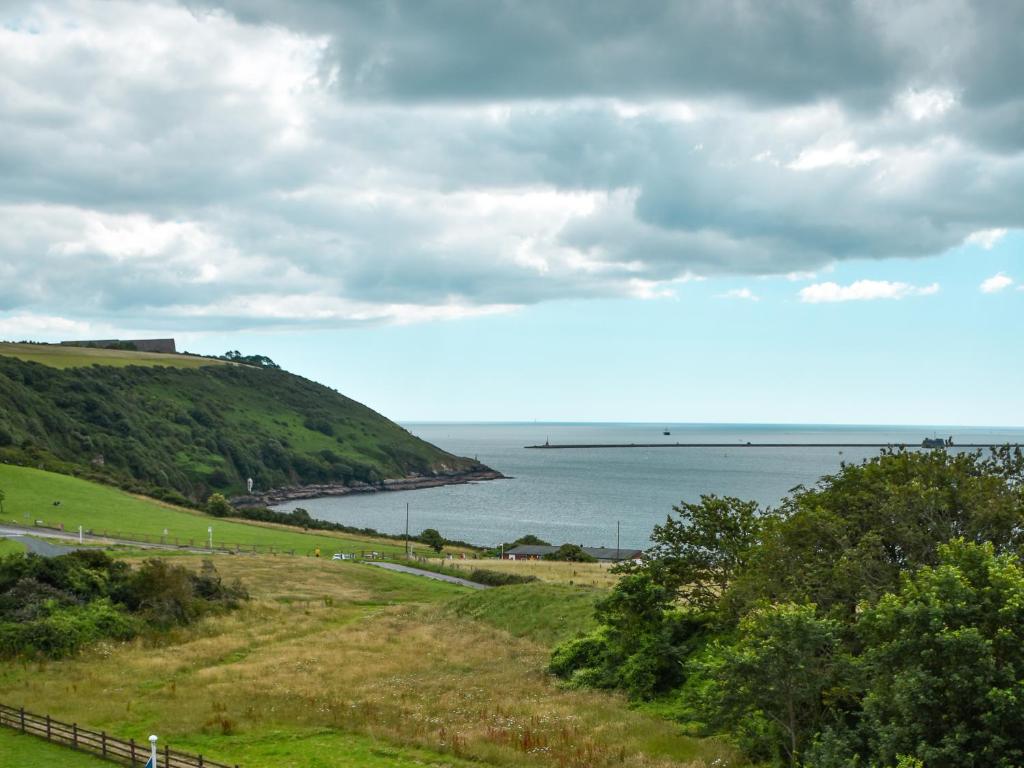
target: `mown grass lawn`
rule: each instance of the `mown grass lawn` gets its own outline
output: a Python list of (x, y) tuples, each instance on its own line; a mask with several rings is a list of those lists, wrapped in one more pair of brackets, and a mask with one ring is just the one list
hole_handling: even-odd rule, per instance
[[(711, 765), (738, 766), (736, 753), (718, 742), (687, 737), (674, 724), (632, 710), (620, 695), (563, 689), (544, 671), (551, 647), (537, 640), (554, 634), (530, 630), (517, 637), (497, 625), (515, 602), (523, 610), (554, 611), (571, 588), (532, 584), (471, 593), (465, 588), (354, 563), (271, 557), (234, 557), (215, 561), (226, 578), (239, 578), (251, 589), (253, 600), (237, 612), (208, 619), (157, 643), (104, 644), (71, 661), (0, 665), (0, 690), (9, 703), (127, 736), (155, 732), (172, 745), (246, 768), (317, 766), (558, 766), (562, 768), (643, 768)], [(460, 614), (455, 606), (469, 599), (488, 623)], [(179, 562), (200, 566), (197, 558), (181, 558)]]
[(21, 734), (4, 726), (0, 731), (0, 766), (15, 768), (52, 768), (56, 766), (63, 768), (109, 768), (111, 764), (98, 758), (51, 743), (37, 737)]
[(0, 488), (6, 492), (4, 522), (31, 524), (38, 520), (49, 526), (63, 525), (66, 531), (76, 532), (79, 525), (98, 534), (134, 539), (145, 537), (163, 537), (166, 529), (166, 543), (204, 546), (208, 537), (207, 529), (212, 525), (214, 543), (219, 546), (268, 547), (309, 556), (318, 546), (325, 558), (334, 552), (353, 552), (372, 550), (393, 554), (402, 553), (402, 545), (384, 540), (336, 535), (330, 532), (310, 533), (278, 527), (255, 525), (210, 516), (143, 497), (137, 497), (117, 489), (65, 475), (0, 463)]
[(21, 553), (27, 551), (23, 543), (16, 539), (0, 538), (0, 557), (10, 554)]
[(58, 368), (69, 368), (93, 365), (102, 365), (120, 367), (135, 365), (148, 367), (155, 366), (165, 366), (187, 368), (193, 368), (209, 365), (225, 365), (226, 361), (186, 355), (90, 348), (55, 345), (9, 343), (0, 341), (0, 354), (31, 362), (35, 362)]

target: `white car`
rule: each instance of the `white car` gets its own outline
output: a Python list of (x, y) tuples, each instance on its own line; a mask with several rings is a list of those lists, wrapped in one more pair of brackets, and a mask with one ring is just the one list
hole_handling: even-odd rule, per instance
[(353, 558), (353, 555), (345, 553), (335, 553), (331, 558), (333, 561), (348, 560)]

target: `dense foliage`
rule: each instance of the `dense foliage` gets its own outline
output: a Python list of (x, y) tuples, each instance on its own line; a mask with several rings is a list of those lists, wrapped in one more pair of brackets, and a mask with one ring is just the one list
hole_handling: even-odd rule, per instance
[(590, 555), (579, 545), (567, 543), (561, 545), (556, 551), (542, 556), (545, 560), (569, 562), (597, 562), (597, 559)]
[(711, 496), (674, 508), (674, 515), (656, 529), (646, 563), (618, 566), (623, 576), (610, 595), (597, 603), (598, 630), (561, 644), (552, 655), (551, 670), (573, 684), (623, 689), (636, 699), (650, 699), (704, 733), (727, 733), (753, 760), (830, 768), (861, 766), (1010, 766), (1024, 763), (1024, 758), (1024, 576), (1024, 459), (1019, 450), (1000, 449), (987, 458), (977, 453), (889, 452), (860, 465), (847, 465), (812, 488), (796, 488), (777, 511), (760, 511), (754, 504)]
[(417, 438), (384, 417), (326, 387), (274, 368), (243, 365), (219, 365), (196, 368), (97, 366), (59, 369), (0, 355), (0, 460), (86, 476), (176, 501), (205, 499), (211, 490), (243, 493), (247, 478), (253, 478), (257, 489), (324, 482), (371, 483), (416, 473), (428, 475), (481, 468), (476, 462), (453, 456)]
[(147, 560), (136, 570), (100, 551), (84, 550), (49, 559), (31, 555), (12, 555), (0, 560), (0, 655), (59, 658), (73, 654), (86, 645), (103, 639), (126, 640), (146, 631), (159, 631), (187, 624), (208, 613), (234, 607), (248, 596), (240, 585), (223, 583), (211, 561), (205, 561), (201, 572), (197, 574), (162, 560)]

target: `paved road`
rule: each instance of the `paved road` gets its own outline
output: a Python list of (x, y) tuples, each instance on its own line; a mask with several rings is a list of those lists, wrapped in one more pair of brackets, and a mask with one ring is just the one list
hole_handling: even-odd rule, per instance
[(389, 570), (399, 572), (415, 575), (481, 590), (490, 588), (490, 586), (477, 583), (461, 578), (393, 563), (381, 562), (368, 562), (368, 564)]
[[(194, 552), (195, 553), (210, 553), (211, 549), (199, 547), (188, 547), (166, 544), (144, 542), (121, 538), (100, 536), (85, 533), (82, 537), (83, 541), (87, 541), (104, 544), (117, 544), (130, 546), (135, 548)], [(0, 537), (18, 537), (28, 535), (78, 543), (79, 537), (78, 532), (58, 531), (5, 524), (0, 526)], [(22, 541), (28, 545), (28, 538)], [(224, 549), (217, 552), (223, 553)]]
[(28, 536), (5, 534), (0, 531), (0, 538), (7, 538), (18, 542), (24, 545), (29, 552), (45, 557), (54, 557), (70, 553), (79, 548), (75, 547), (70, 547), (52, 544), (43, 540)]

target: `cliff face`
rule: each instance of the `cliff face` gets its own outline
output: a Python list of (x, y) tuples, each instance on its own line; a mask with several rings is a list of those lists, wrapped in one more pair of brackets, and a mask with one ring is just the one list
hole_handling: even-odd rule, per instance
[(476, 461), (453, 455), (419, 439), (378, 413), (326, 387), (283, 371), (238, 365), (214, 365), (195, 368), (94, 366), (57, 368), (0, 356), (0, 460), (37, 465), (146, 489), (168, 488), (190, 499), (201, 500), (214, 489), (231, 495), (245, 492), (247, 478), (253, 478), (256, 490), (317, 486), (345, 489), (386, 488), (388, 480), (403, 483), (448, 482), (491, 471)]

